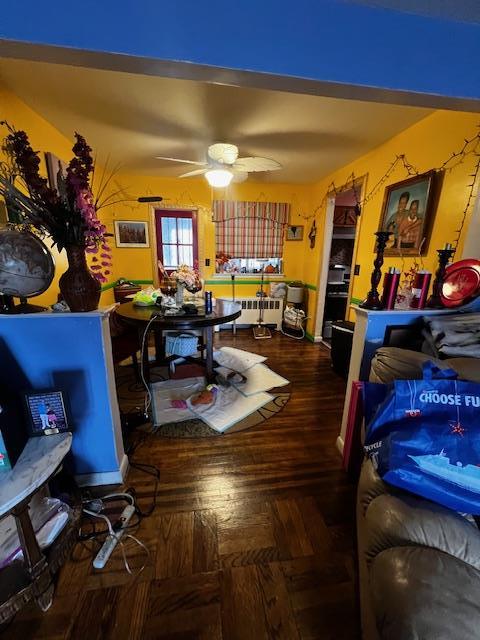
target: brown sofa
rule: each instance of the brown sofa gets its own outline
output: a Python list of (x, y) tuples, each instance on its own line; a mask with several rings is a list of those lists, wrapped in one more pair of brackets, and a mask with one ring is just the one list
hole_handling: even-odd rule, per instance
[[(436, 504), (390, 486), (383, 482), (367, 460), (363, 465), (358, 487), (357, 504), (357, 523), (362, 631), (362, 637), (367, 640), (478, 640), (480, 636), (480, 532), (472, 518), (463, 516)], [(420, 378), (422, 362), (432, 358), (423, 354), (392, 348), (381, 348), (372, 362), (371, 381), (389, 382), (396, 378)], [(480, 360), (469, 358), (457, 358), (438, 362), (439, 366), (456, 368), (461, 378), (480, 381)]]

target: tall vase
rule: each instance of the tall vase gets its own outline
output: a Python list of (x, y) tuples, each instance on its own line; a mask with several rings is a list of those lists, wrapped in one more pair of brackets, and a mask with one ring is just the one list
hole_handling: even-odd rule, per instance
[(93, 276), (88, 267), (86, 260), (85, 249), (81, 246), (72, 245), (66, 247), (67, 256), (69, 265), (67, 271), (60, 277), (59, 284), (60, 290), (63, 297), (72, 312), (85, 312), (97, 309), (100, 298), (101, 289), (99, 281)]
[(183, 283), (177, 282), (177, 288), (175, 300), (177, 306), (179, 306), (183, 305), (184, 301), (184, 291), (185, 287)]

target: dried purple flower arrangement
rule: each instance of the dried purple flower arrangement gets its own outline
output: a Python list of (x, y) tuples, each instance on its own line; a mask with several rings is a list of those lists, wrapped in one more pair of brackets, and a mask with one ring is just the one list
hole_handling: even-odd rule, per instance
[(91, 185), (94, 169), (94, 163), (88, 143), (79, 133), (75, 133), (76, 142), (72, 148), (74, 155), (67, 168), (66, 176), (58, 175), (58, 190), (52, 189), (48, 184), (48, 180), (39, 174), (40, 161), (39, 154), (32, 149), (27, 134), (23, 131), (17, 131), (6, 122), (2, 122), (9, 130), (2, 146), (4, 152), (13, 165), (28, 195), (18, 189), (11, 178), (0, 170), (0, 194), (4, 197), (7, 207), (14, 217), (25, 225), (32, 227), (43, 235), (49, 235), (60, 252), (67, 246), (82, 246), (87, 254), (93, 254), (90, 268), (97, 281), (106, 282), (111, 268), (111, 251), (107, 239), (110, 235), (99, 219), (97, 213), (101, 206), (94, 198)]

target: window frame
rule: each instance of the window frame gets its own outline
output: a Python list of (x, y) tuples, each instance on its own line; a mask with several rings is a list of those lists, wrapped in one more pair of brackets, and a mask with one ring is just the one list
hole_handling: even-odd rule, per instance
[[(198, 268), (199, 262), (199, 248), (198, 233), (197, 210), (172, 209), (155, 208), (154, 214), (156, 237), (156, 246), (157, 260), (161, 260), (162, 264), (165, 265), (163, 248), (164, 244), (169, 245), (175, 244), (178, 252), (178, 246), (192, 246), (193, 262), (193, 266)], [(163, 243), (162, 224), (162, 218), (174, 218), (178, 221), (178, 219), (192, 219), (192, 235), (193, 243), (187, 245), (178, 242), (178, 222), (177, 223), (177, 243)], [(176, 268), (166, 268), (167, 273), (172, 273)]]

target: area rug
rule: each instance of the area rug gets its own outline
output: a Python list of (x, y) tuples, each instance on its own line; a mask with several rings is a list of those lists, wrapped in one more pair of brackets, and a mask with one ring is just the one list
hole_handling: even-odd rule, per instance
[[(222, 434), (211, 428), (201, 420), (194, 418), (179, 422), (165, 424), (155, 429), (156, 434), (163, 437), (178, 438), (219, 437), (254, 427), (264, 422), (281, 411), (291, 397), (289, 392), (275, 393), (274, 391), (270, 394), (274, 397), (270, 402), (248, 416), (243, 420), (237, 423)], [(141, 382), (136, 381), (133, 366), (116, 367), (116, 379), (118, 399), (121, 411), (125, 413), (134, 411), (138, 408), (144, 408), (145, 390)], [(163, 367), (151, 367), (151, 378), (153, 382), (168, 379), (167, 369)]]

